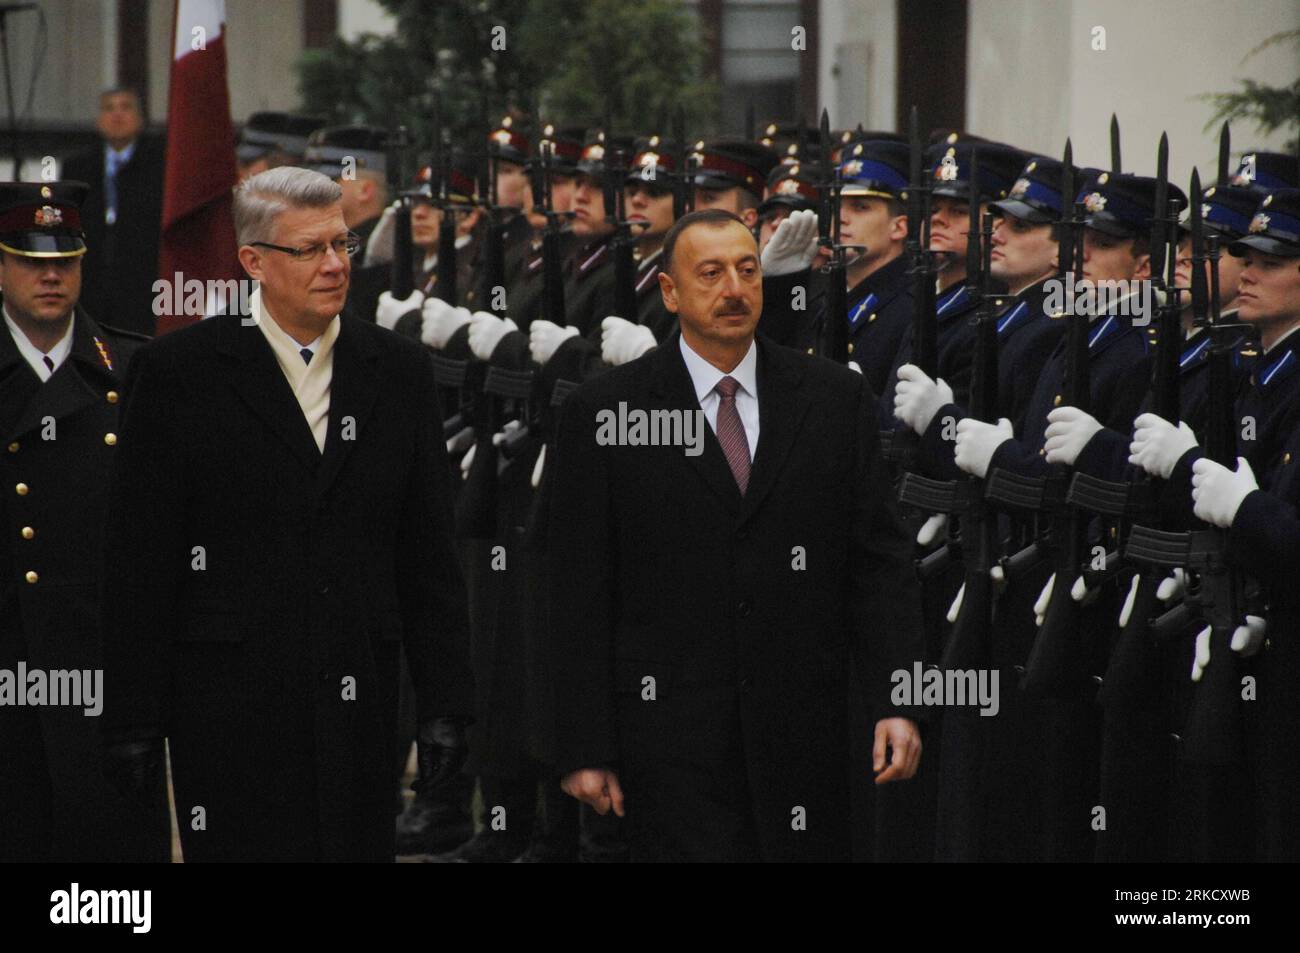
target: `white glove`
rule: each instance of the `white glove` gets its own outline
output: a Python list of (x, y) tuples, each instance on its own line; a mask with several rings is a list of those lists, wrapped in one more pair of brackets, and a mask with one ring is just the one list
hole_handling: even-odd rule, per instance
[(819, 243), (817, 213), (813, 210), (793, 211), (784, 221), (780, 222), (762, 253), (760, 262), (762, 271), (766, 276), (775, 276), (793, 273), (809, 268), (817, 253)]
[(509, 318), (500, 318), (490, 312), (480, 311), (473, 313), (468, 334), (468, 341), (471, 352), (480, 359), (485, 361), (489, 360), (498, 343), (511, 331), (518, 331), (518, 326)]
[(1233, 471), (1207, 458), (1198, 459), (1193, 465), (1192, 496), (1196, 517), (1218, 527), (1229, 528), (1246, 496), (1259, 487), (1251, 466), (1245, 458), (1239, 456), (1237, 469)]
[(947, 539), (948, 514), (936, 514), (929, 517), (918, 531), (916, 539), (919, 546), (927, 548), (937, 542)]
[(656, 346), (657, 342), (649, 328), (615, 316), (608, 316), (602, 322), (602, 358), (604, 362), (613, 366), (619, 366), (639, 357)]
[(376, 323), (385, 329), (392, 330), (400, 317), (411, 311), (421, 309), (424, 302), (424, 294), (416, 288), (406, 299), (395, 299), (389, 291), (382, 292), (379, 298), (376, 314)]
[(400, 199), (384, 209), (367, 241), (365, 251), (365, 265), (371, 265), (391, 262), (394, 256), (395, 238), (395, 211), (400, 204)]
[(534, 320), (530, 327), (530, 351), (535, 363), (544, 365), (550, 359), (561, 344), (567, 339), (578, 335), (578, 329), (573, 326), (562, 327), (546, 320)]
[(522, 427), (522, 422), (519, 420), (511, 420), (504, 424), (503, 429), (492, 436), (492, 445), (498, 447), (502, 446), (511, 435)]
[(991, 580), (993, 581), (995, 594), (1000, 596), (1005, 590), (1008, 584), (1005, 570), (1001, 564), (992, 567), (989, 572)]
[(1043, 622), (1050, 603), (1055, 581), (1055, 573), (1053, 573), (1047, 581), (1033, 607), (1033, 611), (1036, 619), (1036, 625), (1041, 626)]
[(986, 476), (993, 455), (1002, 444), (1014, 438), (1013, 426), (1007, 418), (1001, 418), (995, 426), (972, 418), (965, 418), (958, 422), (954, 453), (955, 465), (965, 472), (980, 478)]
[(462, 479), (466, 479), (468, 477), (477, 448), (476, 442), (465, 454), (460, 463)]
[(422, 310), (422, 319), (421, 340), (427, 345), (436, 349), (441, 349), (458, 329), (471, 321), (471, 314), (467, 309), (450, 305), (438, 298), (431, 296), (425, 300)]
[(1095, 434), (1103, 429), (1102, 424), (1090, 415), (1071, 405), (1054, 408), (1047, 416), (1049, 425), (1046, 431), (1045, 458), (1049, 464), (1061, 464), (1073, 466), (1082, 450)]
[(1136, 595), (1142, 580), (1142, 575), (1138, 572), (1133, 578), (1119, 617), (1119, 627), (1122, 629), (1127, 626), (1132, 614), (1136, 599)]
[(531, 484), (534, 489), (538, 488), (543, 474), (546, 451), (547, 447), (544, 443), (540, 450), (531, 475)]
[(1189, 450), (1197, 444), (1196, 437), (1190, 427), (1182, 420), (1176, 429), (1171, 423), (1152, 413), (1145, 413), (1136, 418), (1134, 437), (1131, 443), (1129, 462), (1142, 468), (1150, 475), (1168, 479), (1179, 459)]
[[(1266, 619), (1258, 616), (1246, 615), (1244, 625), (1237, 626), (1231, 638), (1230, 645), (1231, 649), (1243, 657), (1250, 657), (1257, 653), (1263, 643), (1267, 627)], [(1191, 679), (1199, 682), (1210, 659), (1211, 628), (1207, 626), (1196, 635), (1195, 652)]]
[(933, 380), (918, 367), (912, 364), (905, 364), (899, 368), (894, 403), (894, 415), (918, 434), (924, 434), (939, 409), (954, 401), (952, 389), (941, 379)]
[(855, 361), (851, 360), (847, 362), (847, 367), (853, 371), (859, 374), (863, 374), (860, 364)]
[(1083, 605), (1089, 605), (1095, 602), (1101, 590), (1088, 588), (1084, 576), (1080, 575), (1075, 581), (1071, 589), (1071, 596), (1075, 602), (1081, 603)]
[(1181, 568), (1174, 568), (1170, 576), (1161, 581), (1157, 589), (1157, 598), (1162, 602), (1167, 603), (1181, 598), (1186, 588), (1186, 571)]

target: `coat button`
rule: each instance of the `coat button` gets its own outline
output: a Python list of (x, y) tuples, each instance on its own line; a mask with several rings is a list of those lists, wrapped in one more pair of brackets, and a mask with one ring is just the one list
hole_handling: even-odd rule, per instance
[(13, 453), (17, 453), (20, 448), (20, 443), (17, 441), (9, 443), (7, 448), (8, 452)]
[(873, 322), (877, 319), (877, 313), (871, 313), (868, 318), (868, 323)]
[(1062, 399), (1062, 395), (1059, 394), (1054, 397), (1053, 402), (1053, 407), (1060, 407)]
[(29, 584), (33, 584), (37, 583), (39, 578), (38, 574), (34, 571), (28, 570), (25, 575), (25, 579)]
[(327, 595), (330, 590), (329, 584), (323, 582), (318, 585), (318, 593), (321, 595)]
[(15, 487), (15, 492), (20, 496), (24, 496), (28, 494), (29, 488), (27, 484), (19, 482)]
[(117, 403), (119, 400), (119, 396), (118, 392), (110, 390), (106, 394), (106, 400), (110, 403)]
[(741, 601), (737, 606), (737, 612), (742, 618), (750, 616), (751, 611), (751, 604), (747, 601)]
[(114, 433), (106, 433), (103, 439), (105, 444), (109, 446), (114, 446), (118, 440)]
[(33, 539), (35, 535), (35, 532), (33, 528), (29, 526), (24, 526), (21, 530), (21, 534), (22, 538), (29, 540)]
[(847, 353), (852, 354), (854, 349), (854, 345), (851, 341), (847, 346)]

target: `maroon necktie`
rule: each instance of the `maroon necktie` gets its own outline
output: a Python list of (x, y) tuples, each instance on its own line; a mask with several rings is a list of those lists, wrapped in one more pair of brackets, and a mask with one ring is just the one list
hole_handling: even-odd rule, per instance
[(735, 397), (739, 384), (734, 378), (725, 375), (715, 387), (721, 398), (717, 414), (716, 434), (737, 484), (741, 495), (745, 495), (750, 474), (751, 458), (745, 430), (737, 410)]

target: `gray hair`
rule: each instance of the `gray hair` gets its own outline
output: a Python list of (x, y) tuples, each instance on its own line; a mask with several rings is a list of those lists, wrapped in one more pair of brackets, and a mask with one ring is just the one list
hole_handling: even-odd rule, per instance
[(334, 180), (316, 171), (294, 166), (283, 166), (262, 172), (247, 179), (234, 189), (233, 211), (237, 240), (240, 245), (270, 241), (276, 217), (284, 211), (300, 208), (325, 208), (340, 202), (343, 190)]

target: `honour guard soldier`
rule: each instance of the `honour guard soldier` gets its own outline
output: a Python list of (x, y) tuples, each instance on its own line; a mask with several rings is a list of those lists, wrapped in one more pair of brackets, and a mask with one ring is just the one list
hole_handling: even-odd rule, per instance
[[(100, 622), (101, 594), (101, 534), (109, 469), (115, 450), (127, 363), (146, 338), (101, 325), (78, 306), (85, 246), (80, 216), (88, 187), (80, 182), (0, 184), (0, 292), (5, 328), (0, 331), (0, 468), (3, 472), (3, 502), (0, 506), (0, 678), (10, 682), (0, 688), (0, 861), (166, 861), (170, 855), (167, 798), (161, 766), (139, 780), (140, 799), (134, 803), (111, 789), (101, 771), (100, 711), (115, 700), (103, 695)], [(81, 699), (50, 699), (41, 707), (28, 707), (29, 684), (14, 675), (24, 669), (52, 680), (58, 671), (82, 680)]]
[(301, 163), (306, 150), (309, 136), (327, 124), (324, 119), (281, 112), (259, 112), (251, 115), (241, 130), (236, 153), (240, 181), (265, 170), (283, 165), (296, 165)]
[(301, 164), (338, 182), (343, 189), (343, 205), (346, 226), (361, 239), (361, 252), (352, 262), (353, 268), (363, 267), (365, 246), (387, 203), (388, 135), (384, 130), (364, 125), (324, 127), (310, 135)]

